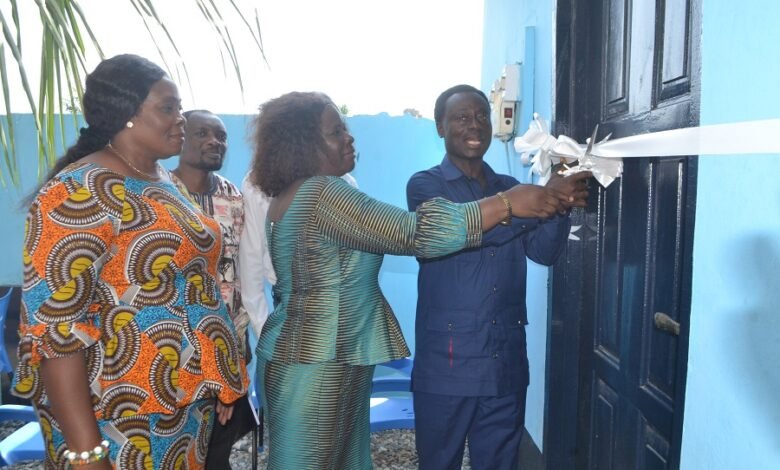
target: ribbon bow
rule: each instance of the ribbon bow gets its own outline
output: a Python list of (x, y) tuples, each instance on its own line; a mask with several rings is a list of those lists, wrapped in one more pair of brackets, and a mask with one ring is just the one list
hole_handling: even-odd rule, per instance
[(541, 185), (549, 178), (553, 162), (567, 163), (571, 160), (579, 160), (578, 166), (567, 167), (561, 174), (567, 175), (582, 171), (591, 171), (602, 186), (606, 187), (623, 173), (623, 158), (660, 157), (696, 155), (726, 155), (733, 156), (759, 154), (780, 154), (780, 140), (774, 136), (780, 135), (780, 119), (772, 119), (709, 125), (653, 132), (609, 140), (609, 136), (599, 142), (595, 142), (597, 127), (585, 147), (565, 135), (555, 138), (549, 134), (546, 122), (535, 113), (528, 131), (514, 141), (515, 150), (522, 154), (523, 162), (527, 164), (530, 155), (532, 166), (531, 171), (539, 175)]
[[(556, 138), (549, 134), (547, 122), (534, 112), (534, 117), (527, 132), (514, 140), (514, 149), (521, 154), (521, 160), (525, 163), (531, 162), (531, 172), (535, 173), (540, 176), (540, 184), (544, 184), (550, 179), (552, 166), (558, 163), (564, 163), (565, 170), (560, 173), (565, 176), (582, 171), (591, 171), (596, 179), (602, 186), (606, 187), (622, 174), (623, 165), (621, 158), (602, 158), (593, 154), (595, 147), (608, 141), (608, 136), (596, 145), (595, 140), (598, 127), (594, 131), (592, 137), (587, 141), (587, 145), (581, 145), (571, 138), (563, 135)], [(579, 160), (577, 165), (570, 167), (566, 164)]]

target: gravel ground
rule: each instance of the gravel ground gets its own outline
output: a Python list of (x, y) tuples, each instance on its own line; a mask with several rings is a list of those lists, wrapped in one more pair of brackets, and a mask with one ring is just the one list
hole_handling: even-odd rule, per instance
[[(372, 434), (371, 438), (372, 454), (375, 470), (412, 470), (417, 469), (417, 458), (414, 443), (414, 430), (389, 430)], [(250, 435), (248, 435), (235, 444), (230, 459), (232, 470), (251, 470), (251, 455), (250, 451), (251, 443)], [(28, 470), (39, 469), (43, 467), (41, 462), (27, 462), (5, 467), (10, 470)], [(22, 424), (18, 422), (8, 421), (0, 424), (0, 440)], [(263, 452), (259, 456), (259, 469), (266, 469), (265, 457), (267, 453)], [(467, 450), (462, 469), (470, 470)]]

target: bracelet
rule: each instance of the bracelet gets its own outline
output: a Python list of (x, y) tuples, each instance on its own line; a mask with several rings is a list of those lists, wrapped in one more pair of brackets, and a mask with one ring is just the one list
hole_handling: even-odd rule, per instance
[(108, 456), (109, 446), (109, 442), (106, 440), (102, 440), (100, 444), (90, 451), (84, 451), (79, 453), (66, 449), (64, 454), (66, 458), (71, 466), (84, 465), (103, 460)]
[(513, 213), (512, 212), (512, 208), (511, 204), (509, 200), (504, 193), (499, 191), (496, 195), (501, 199), (505, 206), (507, 211), (507, 215), (504, 219), (500, 221), (500, 224), (505, 225), (511, 225), (512, 217)]

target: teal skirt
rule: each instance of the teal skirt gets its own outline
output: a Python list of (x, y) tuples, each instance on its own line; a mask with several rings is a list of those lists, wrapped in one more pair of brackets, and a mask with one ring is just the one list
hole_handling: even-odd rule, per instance
[[(191, 470), (204, 468), (208, 446), (214, 420), (214, 409), (215, 399), (201, 400), (183, 408), (177, 409), (174, 414), (149, 414), (130, 416), (112, 420), (97, 420), (103, 440), (109, 441), (109, 455), (113, 468), (124, 470), (146, 469), (167, 470), (186, 468)], [(67, 446), (58, 425), (46, 407), (37, 408), (46, 448), (45, 469), (63, 469), (70, 468), (64, 456)]]
[(269, 435), (268, 470), (307, 469), (359, 470), (371, 469), (369, 406), (374, 366), (359, 366), (330, 362), (311, 364), (283, 364), (258, 357), (257, 376), (262, 383), (264, 412)]

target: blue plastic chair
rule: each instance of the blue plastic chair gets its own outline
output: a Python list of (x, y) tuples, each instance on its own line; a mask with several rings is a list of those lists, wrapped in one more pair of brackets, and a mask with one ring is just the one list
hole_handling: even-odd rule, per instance
[(411, 373), (414, 361), (408, 358), (403, 358), (383, 363), (378, 366), (372, 381), (372, 394), (387, 392), (409, 392), (411, 389)]
[(0, 405), (0, 421), (12, 420), (17, 421), (27, 421), (24, 425), (5, 438), (0, 443), (0, 467), (16, 464), (23, 461), (40, 460), (45, 459), (44, 442), (37, 417), (32, 407), (28, 406), (7, 404), (8, 405)]
[[(44, 443), (36, 414), (31, 406), (7, 404), (0, 406), (0, 421), (7, 421), (11, 420), (27, 422), (23, 426), (15, 431), (0, 442), (0, 467), (10, 465), (29, 460), (41, 460), (45, 458)], [(12, 288), (0, 298), (0, 372), (11, 373), (13, 369), (6, 350), (4, 339), (5, 325)]]
[(386, 362), (379, 365), (372, 381), (372, 394), (370, 406), (370, 432), (377, 432), (392, 429), (414, 429), (414, 424), (413, 400), (410, 392), (411, 388), (411, 372), (413, 365), (413, 360), (406, 358)]
[(376, 432), (394, 429), (414, 429), (414, 417), (413, 400), (410, 393), (409, 396), (372, 397), (370, 407), (370, 432)]
[(0, 372), (10, 373), (13, 371), (13, 367), (9, 359), (6, 349), (4, 339), (5, 324), (9, 305), (13, 289), (9, 288), (7, 292), (0, 297)]

